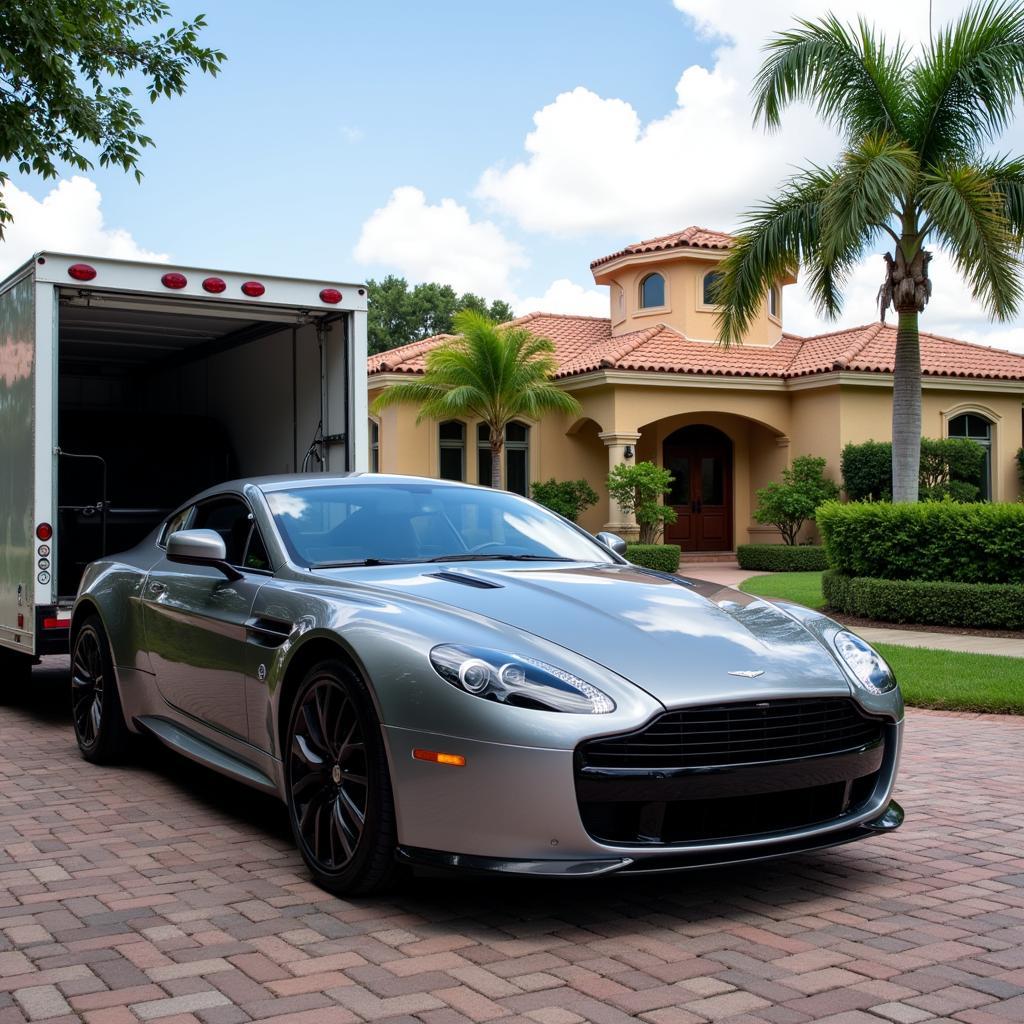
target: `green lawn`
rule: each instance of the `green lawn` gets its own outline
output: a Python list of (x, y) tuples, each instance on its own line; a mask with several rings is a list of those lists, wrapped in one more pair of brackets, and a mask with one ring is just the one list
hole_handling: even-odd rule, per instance
[[(1008, 657), (915, 648), (881, 643), (877, 648), (893, 667), (907, 705), (954, 710), (1024, 714), (1024, 659)], [(783, 572), (749, 578), (740, 587), (742, 591), (760, 596), (788, 599), (815, 608), (823, 608), (820, 572)]]
[(825, 603), (822, 594), (821, 585), (822, 571), (810, 572), (781, 572), (751, 577), (739, 586), (742, 591), (760, 596), (787, 599), (817, 609), (823, 608)]

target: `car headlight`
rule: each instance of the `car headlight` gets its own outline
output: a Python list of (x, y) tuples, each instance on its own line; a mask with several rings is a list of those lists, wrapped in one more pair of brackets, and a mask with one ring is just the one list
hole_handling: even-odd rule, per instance
[(431, 664), (444, 680), (472, 695), (515, 706), (540, 710), (584, 714), (606, 714), (615, 710), (615, 703), (610, 697), (586, 681), (557, 667), (534, 659), (493, 650), (452, 645), (440, 645), (430, 652)]
[(883, 658), (863, 639), (849, 631), (840, 631), (834, 638), (833, 643), (840, 656), (849, 668), (862, 688), (873, 694), (883, 694), (895, 688), (896, 680), (890, 668)]

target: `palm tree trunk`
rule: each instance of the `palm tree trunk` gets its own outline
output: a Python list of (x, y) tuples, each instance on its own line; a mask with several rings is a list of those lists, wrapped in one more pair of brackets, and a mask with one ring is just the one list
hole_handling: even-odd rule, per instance
[(501, 460), (502, 442), (500, 435), (496, 438), (492, 428), (490, 444), (491, 460), (491, 487), (495, 489), (501, 489), (502, 485), (501, 480)]
[(922, 381), (918, 321), (919, 315), (916, 308), (899, 310), (894, 369), (892, 437), (893, 502), (914, 502), (918, 501), (921, 439), (921, 385)]

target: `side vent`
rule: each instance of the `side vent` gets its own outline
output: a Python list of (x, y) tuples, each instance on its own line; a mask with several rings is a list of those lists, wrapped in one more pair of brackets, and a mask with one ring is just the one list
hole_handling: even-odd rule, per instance
[(479, 589), (502, 589), (502, 584), (450, 571), (438, 571), (440, 572), (424, 574), (430, 577)]
[(268, 648), (276, 648), (282, 645), (289, 637), (294, 627), (292, 623), (265, 617), (255, 617), (245, 622), (249, 641)]

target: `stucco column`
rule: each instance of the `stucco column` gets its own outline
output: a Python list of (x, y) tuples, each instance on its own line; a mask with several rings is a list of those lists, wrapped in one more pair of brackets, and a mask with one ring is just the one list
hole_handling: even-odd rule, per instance
[[(622, 463), (633, 464), (635, 460), (635, 446), (640, 436), (639, 432), (605, 432), (598, 435), (608, 448), (609, 464), (609, 472)], [(603, 529), (617, 534), (629, 541), (636, 541), (639, 535), (639, 528), (634, 514), (625, 511), (609, 497), (608, 519)], [(627, 448), (630, 453), (627, 458)]]

